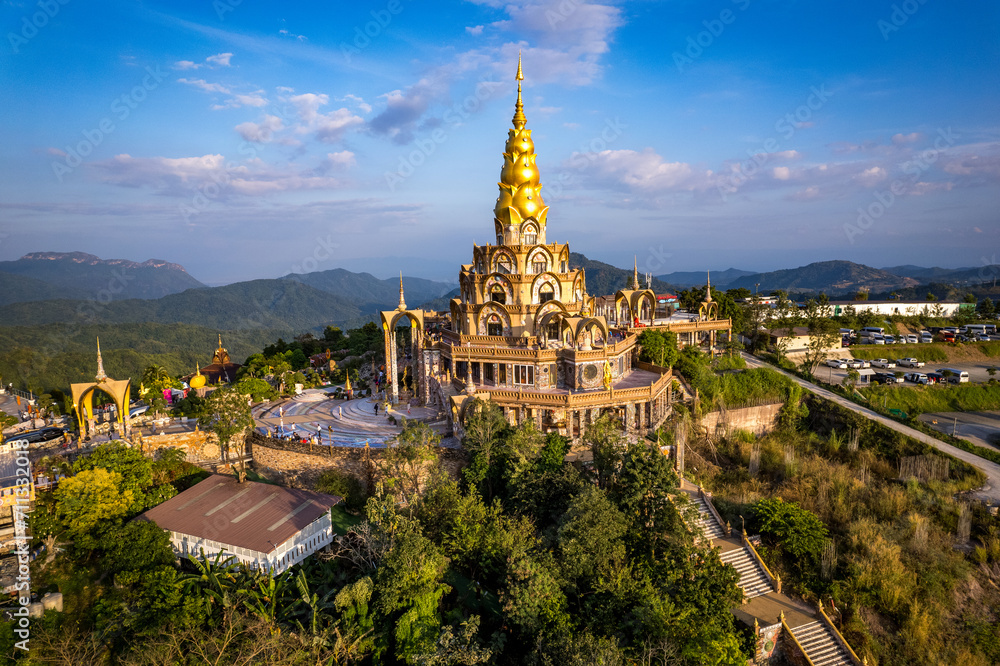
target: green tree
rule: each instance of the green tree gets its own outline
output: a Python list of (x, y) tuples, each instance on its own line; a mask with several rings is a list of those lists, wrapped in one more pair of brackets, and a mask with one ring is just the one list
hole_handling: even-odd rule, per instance
[(122, 488), (122, 475), (102, 468), (79, 471), (75, 476), (62, 480), (55, 491), (58, 516), (66, 526), (68, 533), (78, 540), (93, 535), (96, 527), (109, 524), (127, 515), (134, 499), (132, 490)]
[(818, 516), (810, 511), (802, 508), (795, 503), (786, 503), (780, 498), (765, 498), (754, 503), (753, 510), (761, 534), (773, 538), (781, 545), (782, 549), (796, 561), (802, 561), (804, 565), (816, 563), (825, 546), (828, 536), (828, 530)]
[(101, 560), (103, 571), (114, 574), (123, 571), (140, 571), (173, 564), (174, 556), (170, 543), (169, 534), (154, 523), (146, 520), (135, 520), (107, 530), (101, 537), (99, 548), (103, 551)]
[(611, 576), (625, 563), (625, 550), (623, 538), (627, 530), (628, 522), (625, 516), (608, 498), (605, 492), (595, 487), (590, 487), (577, 495), (570, 503), (560, 522), (557, 534), (560, 556), (561, 569), (564, 576), (579, 586), (602, 575)]
[[(72, 467), (76, 474), (88, 470), (102, 469), (118, 474), (119, 484), (123, 491), (127, 491), (132, 501), (128, 513), (135, 514), (159, 502), (146, 494), (153, 484), (152, 461), (136, 448), (132, 448), (117, 440), (98, 446), (91, 455), (78, 458)], [(174, 490), (170, 495), (177, 494)]]
[(806, 374), (813, 375), (816, 369), (827, 357), (831, 348), (835, 347), (840, 338), (839, 331), (835, 323), (829, 319), (817, 317), (810, 321), (808, 326), (809, 338), (806, 352), (803, 356), (801, 367)]
[(220, 388), (209, 394), (204, 414), (199, 419), (199, 424), (202, 428), (213, 431), (217, 436), (223, 451), (224, 460), (228, 460), (230, 444), (234, 438), (243, 434), (254, 426), (254, 422), (247, 397), (231, 388)]
[(387, 479), (387, 489), (398, 494), (403, 503), (409, 506), (412, 512), (421, 490), (421, 479), (426, 471), (426, 467), (438, 458), (437, 447), (441, 437), (424, 422), (405, 419), (402, 432), (397, 436), (396, 444), (387, 447), (381, 461), (381, 467)]
[(276, 398), (277, 394), (273, 387), (265, 380), (261, 378), (249, 376), (242, 379), (236, 383), (233, 387), (235, 391), (243, 395), (250, 396), (254, 402), (260, 402), (266, 399), (270, 400)]
[(652, 329), (646, 329), (639, 335), (639, 342), (642, 347), (639, 359), (663, 367), (672, 367), (676, 361), (679, 353), (677, 347), (676, 334)]

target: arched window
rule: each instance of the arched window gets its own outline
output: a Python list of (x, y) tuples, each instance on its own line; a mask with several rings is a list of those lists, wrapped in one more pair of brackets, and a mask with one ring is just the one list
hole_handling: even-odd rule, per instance
[(506, 293), (501, 285), (496, 284), (492, 286), (490, 294), (490, 301), (501, 304), (505, 304), (506, 300)]
[(525, 232), (523, 238), (523, 245), (532, 245), (536, 244), (537, 240), (537, 233), (535, 229), (529, 227)]
[(497, 235), (497, 245), (499, 246), (504, 244), (503, 241), (503, 234), (499, 233)]
[(559, 321), (554, 319), (547, 325), (547, 329), (546, 333), (548, 339), (553, 340), (559, 340)]
[(500, 254), (497, 259), (496, 272), (502, 274), (514, 274), (514, 269), (513, 262), (509, 255), (505, 254)]
[(543, 253), (539, 252), (532, 257), (531, 269), (533, 274), (539, 274), (548, 270), (548, 267), (545, 255)]
[(541, 304), (545, 303), (554, 299), (554, 289), (550, 283), (546, 283), (541, 286), (539, 293), (539, 303)]
[(561, 263), (560, 273), (566, 273), (567, 271), (567, 264), (566, 260), (562, 260)]
[(492, 313), (487, 320), (487, 335), (492, 336), (503, 336), (503, 324), (498, 315)]

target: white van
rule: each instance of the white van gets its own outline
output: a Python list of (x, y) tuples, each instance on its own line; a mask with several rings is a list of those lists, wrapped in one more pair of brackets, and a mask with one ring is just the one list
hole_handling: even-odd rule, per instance
[(864, 327), (860, 330), (863, 334), (867, 333), (868, 334), (876, 334), (880, 336), (884, 335), (884, 327)]
[(945, 377), (946, 381), (950, 383), (966, 383), (970, 381), (970, 378), (968, 372), (959, 370), (954, 368), (941, 368), (936, 371), (940, 374), (951, 373), (950, 376)]

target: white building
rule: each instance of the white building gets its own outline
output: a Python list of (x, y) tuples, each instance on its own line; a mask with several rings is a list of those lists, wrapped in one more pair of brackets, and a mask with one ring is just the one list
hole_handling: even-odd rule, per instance
[(247, 481), (242, 483), (231, 477), (213, 475), (180, 494), (144, 513), (137, 519), (151, 521), (170, 533), (172, 547), (179, 558), (204, 553), (207, 558), (234, 556), (243, 565), (280, 573), (330, 543), (333, 537), (330, 509), (343, 499), (338, 496)]

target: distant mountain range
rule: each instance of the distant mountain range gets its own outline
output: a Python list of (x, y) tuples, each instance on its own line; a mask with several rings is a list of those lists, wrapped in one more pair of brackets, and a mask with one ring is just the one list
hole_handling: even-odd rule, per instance
[[(675, 272), (655, 277), (659, 280), (682, 288), (703, 287), (706, 283), (707, 271), (689, 271), (687, 272)], [(734, 268), (730, 268), (723, 271), (712, 271), (710, 276), (712, 284), (717, 288), (727, 288), (730, 283), (744, 276), (754, 275), (753, 271), (746, 271)]]
[(154, 258), (141, 263), (120, 259), (104, 259), (82, 252), (59, 253), (55, 252), (36, 252), (27, 254), (15, 261), (0, 262), (0, 304), (54, 298), (92, 299), (101, 301), (133, 299), (154, 299), (205, 285), (188, 274), (182, 266)]
[[(84, 253), (33, 253), (15, 261), (0, 262), (0, 327), (66, 324), (77, 326), (150, 323), (165, 325), (181, 324), (223, 330), (265, 329), (290, 335), (331, 325), (350, 328), (375, 319), (379, 310), (395, 309), (399, 296), (399, 281), (340, 269), (235, 283), (219, 287), (207, 287), (188, 275), (182, 266), (155, 259), (141, 263), (122, 260), (106, 260)], [(925, 279), (964, 293), (961, 280), (982, 281), (1000, 273), (1000, 267), (949, 269), (902, 266), (880, 269), (845, 261), (830, 261), (760, 274), (733, 268), (712, 273), (712, 284), (721, 289), (742, 288), (767, 292), (781, 289), (800, 294), (825, 292), (831, 299), (864, 289), (873, 293), (920, 293)], [(619, 268), (573, 252), (570, 257), (570, 267), (586, 269), (588, 292), (593, 295), (612, 294), (631, 285), (633, 270)], [(404, 276), (405, 299), (409, 307), (444, 310), (457, 291), (452, 284)], [(705, 284), (701, 272), (676, 272), (652, 278), (652, 288), (659, 294)]]

